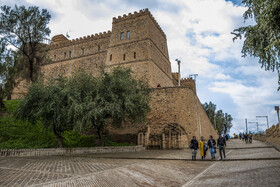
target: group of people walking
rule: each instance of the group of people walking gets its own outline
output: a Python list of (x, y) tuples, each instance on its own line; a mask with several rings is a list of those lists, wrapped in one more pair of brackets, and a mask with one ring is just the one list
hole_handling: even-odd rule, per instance
[(244, 133), (240, 133), (239, 136), (240, 141), (242, 139), (244, 141), (246, 142), (244, 143), (252, 143), (252, 136), (253, 136), (251, 132), (247, 133), (248, 132)]
[(210, 150), (211, 159), (215, 159), (216, 148), (218, 147), (220, 156), (220, 160), (224, 159), (223, 158), (222, 156), (224, 156), (225, 159), (226, 157), (225, 153), (226, 139), (220, 135), (216, 142), (212, 135), (211, 134), (208, 141), (205, 140), (203, 136), (202, 135), (199, 142), (197, 141), (195, 136), (194, 135), (192, 141), (191, 139), (190, 147), (192, 151), (192, 160), (196, 160), (197, 151), (199, 148), (202, 161), (206, 157), (208, 149)]

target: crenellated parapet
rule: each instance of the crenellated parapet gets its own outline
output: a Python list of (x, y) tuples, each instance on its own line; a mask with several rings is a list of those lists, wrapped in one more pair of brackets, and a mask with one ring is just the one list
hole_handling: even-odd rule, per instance
[(184, 78), (180, 80), (181, 87), (182, 86), (187, 87), (194, 91), (195, 94), (196, 92), (196, 85), (195, 81), (191, 78)]
[(123, 16), (113, 17), (113, 24), (116, 23), (132, 19), (135, 19), (142, 16), (147, 15), (150, 17), (153, 22), (163, 35), (166, 39), (166, 36), (162, 29), (154, 17), (151, 13), (148, 8), (144, 9), (143, 9), (137, 12), (138, 11), (133, 12), (135, 13), (123, 14)]
[(65, 36), (61, 34), (62, 35), (57, 35), (53, 37), (50, 44), (52, 49), (54, 49), (63, 47), (67, 47), (69, 46), (78, 44), (91, 41), (92, 40), (96, 40), (110, 37), (111, 35), (111, 31), (107, 31), (102, 33), (102, 32), (82, 37), (70, 40), (65, 37)]

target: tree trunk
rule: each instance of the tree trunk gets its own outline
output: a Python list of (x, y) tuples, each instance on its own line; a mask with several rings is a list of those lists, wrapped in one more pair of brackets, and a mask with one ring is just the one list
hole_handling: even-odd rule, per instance
[(4, 95), (3, 97), (4, 93), (3, 95), (3, 90), (1, 86), (0, 88), (0, 109), (4, 109), (5, 110), (6, 109), (3, 99)]
[(62, 136), (61, 136), (55, 131), (54, 130), (54, 134), (57, 139), (59, 148), (63, 148), (64, 147), (63, 143), (63, 139)]
[(32, 83), (34, 82), (33, 74), (34, 68), (33, 69), (34, 61), (32, 60), (29, 61), (30, 68), (29, 77)]
[[(99, 144), (100, 146), (104, 146), (103, 138), (102, 134), (103, 132), (102, 131), (102, 127), (101, 127), (97, 129), (97, 133), (99, 137)], [(102, 125), (101, 124), (101, 126), (102, 126)]]
[(0, 109), (4, 109), (5, 110), (6, 109), (3, 99), (3, 97), (0, 97)]

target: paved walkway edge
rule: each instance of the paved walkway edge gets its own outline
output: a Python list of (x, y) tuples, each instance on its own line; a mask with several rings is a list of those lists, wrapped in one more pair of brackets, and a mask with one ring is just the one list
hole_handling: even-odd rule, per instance
[(142, 146), (118, 146), (114, 147), (99, 147), (79, 148), (56, 148), (36, 149), (0, 149), (0, 157), (11, 157), (40, 156), (50, 156), (69, 155), (76, 155), (87, 154), (106, 153), (110, 153), (131, 152), (135, 152), (144, 151), (146, 148)]

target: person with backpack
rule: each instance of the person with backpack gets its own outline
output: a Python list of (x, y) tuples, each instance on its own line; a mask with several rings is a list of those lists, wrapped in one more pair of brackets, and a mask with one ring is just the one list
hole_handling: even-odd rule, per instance
[(207, 143), (210, 150), (211, 158), (214, 159), (215, 159), (215, 155), (216, 149), (215, 151), (216, 147), (216, 143), (215, 138), (214, 140), (212, 135), (210, 135), (210, 139), (208, 141), (208, 143)]
[(199, 146), (197, 147), (199, 147), (202, 160), (205, 158), (204, 144), (205, 144), (204, 138), (202, 135), (201, 138), (199, 142)]
[(221, 135), (220, 133), (219, 136), (219, 137), (217, 141), (217, 145), (219, 148), (220, 160), (224, 159), (223, 158), (222, 155), (222, 151), (225, 159), (226, 158), (225, 151), (226, 141), (225, 140)]
[(197, 151), (198, 147), (198, 141), (197, 141), (195, 136), (193, 136), (193, 140), (192, 138), (190, 145), (190, 149), (192, 150), (192, 160), (196, 160)]

